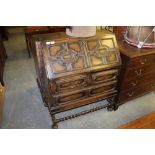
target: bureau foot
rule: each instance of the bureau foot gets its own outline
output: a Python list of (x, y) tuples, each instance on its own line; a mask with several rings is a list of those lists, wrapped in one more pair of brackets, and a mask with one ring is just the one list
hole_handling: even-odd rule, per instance
[(118, 109), (118, 105), (114, 104), (112, 104), (108, 106), (107, 109), (109, 111), (116, 111)]

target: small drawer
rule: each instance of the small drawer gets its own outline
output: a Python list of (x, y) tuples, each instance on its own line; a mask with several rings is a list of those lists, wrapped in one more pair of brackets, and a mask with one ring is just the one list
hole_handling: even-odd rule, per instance
[(154, 63), (155, 63), (155, 54), (150, 54), (150, 55), (139, 57), (134, 59), (129, 62), (129, 66), (128, 67), (134, 68), (138, 66), (144, 67), (142, 66), (148, 65)]
[(62, 94), (57, 96), (56, 99), (57, 104), (59, 105), (64, 104), (68, 104), (72, 102), (79, 101), (87, 97), (87, 93), (88, 94), (86, 90), (82, 90), (84, 91), (78, 91), (78, 92), (63, 94), (62, 96)]
[(66, 77), (58, 79), (57, 78), (55, 82), (56, 84), (56, 92), (59, 92), (57, 93), (61, 92), (75, 90), (86, 87), (87, 85), (88, 87), (88, 77), (89, 79), (88, 75), (85, 75), (81, 74), (83, 75), (78, 75)]
[(118, 70), (117, 69), (113, 69), (113, 70), (104, 71), (96, 72), (91, 74), (92, 80), (92, 84), (96, 84), (110, 82), (108, 81), (116, 80), (118, 74)]
[(97, 94), (102, 94), (116, 90), (116, 81), (112, 81), (114, 82), (110, 82), (106, 84), (105, 84), (95, 87), (93, 87), (90, 91), (90, 96), (99, 95)]

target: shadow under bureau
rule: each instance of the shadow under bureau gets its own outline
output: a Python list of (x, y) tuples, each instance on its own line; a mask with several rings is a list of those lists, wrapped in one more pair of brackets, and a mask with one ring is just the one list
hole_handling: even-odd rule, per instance
[[(117, 110), (117, 106), (114, 101), (114, 99), (117, 94), (117, 78), (119, 71), (119, 67), (121, 63), (120, 58), (118, 47), (116, 42), (115, 35), (107, 31), (102, 31), (97, 32), (96, 36), (87, 38), (75, 38), (67, 36), (65, 33), (43, 34), (34, 36), (34, 40), (36, 48), (36, 50), (34, 53), (34, 57), (37, 74), (37, 80), (42, 96), (44, 102), (46, 106), (48, 106), (52, 119), (53, 123), (52, 128), (56, 128), (58, 127), (57, 123), (72, 118), (105, 108)], [(100, 106), (87, 110), (68, 116), (61, 118), (56, 118), (54, 114), (68, 110), (89, 104), (90, 104), (99, 100), (103, 100), (107, 98), (109, 102), (105, 105)]]

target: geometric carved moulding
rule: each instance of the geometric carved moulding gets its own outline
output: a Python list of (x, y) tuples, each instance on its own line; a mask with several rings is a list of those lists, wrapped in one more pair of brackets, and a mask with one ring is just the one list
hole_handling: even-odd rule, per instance
[(111, 38), (107, 41), (109, 42), (103, 42), (106, 40), (100, 40), (90, 41), (88, 44), (88, 50), (89, 56), (88, 54), (90, 61), (90, 65), (92, 66), (107, 65), (105, 64), (117, 63), (119, 62), (117, 50), (114, 45), (114, 44), (112, 40), (112, 38)]
[(50, 65), (52, 69), (53, 77), (55, 74), (55, 76), (62, 73), (75, 71), (84, 69), (92, 67), (100, 66), (110, 64), (119, 63), (118, 53), (116, 48), (115, 47), (114, 43), (113, 38), (107, 38), (109, 39), (83, 40), (79, 40), (72, 42), (61, 42), (48, 45), (47, 44), (48, 50), (48, 52), (50, 60)]
[(87, 68), (87, 64), (84, 51), (82, 47), (82, 46), (81, 42), (72, 42), (70, 43), (66, 42), (62, 42), (64, 43), (60, 43), (54, 44), (49, 46), (48, 50), (50, 57), (51, 61), (49, 62), (52, 64), (50, 64), (53, 70), (53, 73), (56, 74), (66, 72), (73, 71), (75, 70)]

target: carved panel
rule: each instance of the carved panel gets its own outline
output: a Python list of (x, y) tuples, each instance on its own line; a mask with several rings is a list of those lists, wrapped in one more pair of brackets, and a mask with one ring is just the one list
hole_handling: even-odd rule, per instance
[(88, 68), (85, 55), (84, 50), (82, 46), (80, 40), (79, 42), (75, 42), (67, 43), (69, 42), (57, 43), (52, 45), (48, 45), (48, 51), (50, 56), (51, 68), (53, 69), (53, 73), (56, 74), (60, 73), (69, 72), (80, 69)]
[(113, 63), (118, 63), (119, 61), (118, 56), (117, 49), (116, 49), (114, 44), (112, 38), (108, 39), (102, 40), (96, 40), (88, 41), (87, 44), (87, 51), (90, 62), (90, 66), (96, 66), (105, 65)]

